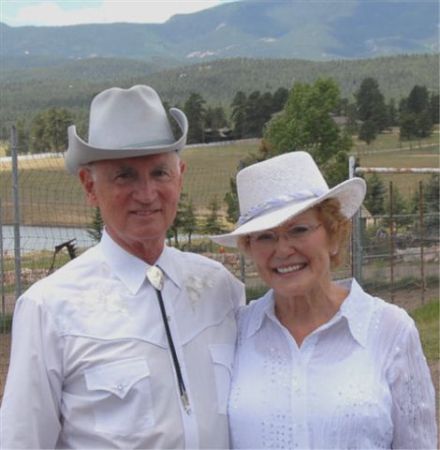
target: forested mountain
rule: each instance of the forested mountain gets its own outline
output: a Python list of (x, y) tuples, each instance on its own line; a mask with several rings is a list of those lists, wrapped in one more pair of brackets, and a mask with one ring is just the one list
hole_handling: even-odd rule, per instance
[(259, 58), (295, 58), (312, 60), (354, 59), (414, 53), (438, 53), (438, 27), (439, 3), (433, 0), (411, 1), (387, 0), (356, 0), (276, 1), (245, 0), (224, 4), (192, 14), (176, 15), (163, 24), (129, 24), (125, 23), (48, 27), (11, 27), (0, 23), (1, 44), (0, 51), (3, 69), (41, 65), (40, 56), (46, 64), (54, 64), (63, 60), (73, 60), (95, 58), (129, 58), (169, 67), (209, 60), (240, 57)]
[(88, 61), (71, 62), (60, 66), (18, 71), (14, 77), (3, 74), (0, 80), (1, 101), (0, 112), (0, 123), (7, 128), (20, 117), (32, 117), (37, 111), (52, 107), (62, 107), (71, 109), (77, 113), (86, 114), (91, 98), (98, 92), (111, 86), (128, 87), (135, 84), (151, 84), (170, 105), (182, 105), (192, 92), (198, 93), (211, 105), (220, 105), (228, 109), (236, 92), (240, 90), (248, 94), (254, 90), (274, 92), (279, 87), (291, 88), (295, 81), (312, 82), (321, 77), (332, 77), (340, 87), (342, 96), (350, 99), (365, 77), (375, 77), (387, 99), (393, 98), (397, 101), (407, 95), (415, 84), (426, 86), (431, 92), (439, 92), (438, 55), (414, 55), (383, 58), (321, 62), (298, 60), (285, 60), (232, 59), (182, 67), (153, 73), (149, 64), (135, 61), (110, 59), (95, 59)]

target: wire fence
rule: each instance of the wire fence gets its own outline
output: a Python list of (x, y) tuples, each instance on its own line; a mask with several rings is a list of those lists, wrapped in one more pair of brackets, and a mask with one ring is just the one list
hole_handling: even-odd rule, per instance
[[(2, 389), (3, 376), (7, 370), (11, 320), (16, 299), (28, 287), (96, 243), (92, 235), (94, 231), (95, 211), (88, 206), (78, 180), (65, 172), (63, 155), (57, 154), (18, 156), (20, 148), (13, 133), (11, 141), (12, 157), (0, 159), (0, 291), (1, 297), (0, 394)], [(353, 221), (353, 235), (346, 262), (335, 274), (335, 278), (345, 278), (354, 275), (369, 292), (408, 308), (419, 305), (438, 295), (439, 277), (439, 168), (411, 169), (355, 167), (354, 159), (350, 160), (350, 176), (363, 175), (370, 185), (372, 175), (379, 178), (381, 188), (376, 196), (370, 196)], [(202, 147), (185, 150), (189, 165), (185, 180), (186, 188), (185, 194), (195, 202), (199, 226), (194, 232), (191, 244), (185, 236), (181, 237), (180, 246), (216, 259), (245, 281), (249, 295), (252, 299), (261, 294), (264, 289), (251, 262), (236, 253), (214, 245), (202, 235), (209, 203), (216, 197), (221, 207), (220, 216), (224, 216), (225, 206), (222, 202), (241, 160), (250, 153), (257, 151), (258, 143), (244, 142), (239, 145), (232, 143), (218, 147)], [(408, 189), (403, 193), (397, 190), (394, 182), (387, 178), (390, 173), (402, 177), (408, 177)], [(414, 182), (414, 174), (423, 175), (423, 179)]]

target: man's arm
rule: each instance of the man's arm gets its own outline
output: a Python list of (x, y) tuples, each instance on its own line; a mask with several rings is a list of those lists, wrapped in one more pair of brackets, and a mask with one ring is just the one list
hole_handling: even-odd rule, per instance
[(61, 427), (59, 417), (60, 413), (59, 409), (63, 382), (61, 348), (62, 340), (49, 313), (41, 302), (29, 297), (24, 294), (17, 302), (13, 320), (12, 341), (10, 364), (0, 414), (0, 448), (54, 448), (56, 444)]

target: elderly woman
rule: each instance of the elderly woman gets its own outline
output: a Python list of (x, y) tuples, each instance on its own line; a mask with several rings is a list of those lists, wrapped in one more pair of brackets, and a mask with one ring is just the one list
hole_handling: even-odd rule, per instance
[(251, 303), (241, 311), (239, 321), (240, 327), (229, 402), (229, 417), (233, 448), (263, 448), (340, 449), (397, 448), (420, 449), (437, 448), (434, 392), (430, 375), (414, 322), (403, 309), (366, 294), (355, 280), (340, 282), (333, 281), (331, 272), (340, 262), (350, 231), (350, 219), (362, 203), (365, 193), (365, 181), (355, 178), (329, 189), (313, 159), (307, 152), (291, 152), (247, 167), (237, 175), (237, 185), (241, 216), (238, 227), (232, 233), (213, 237), (214, 241), (222, 245), (240, 247), (253, 261), (260, 276), (271, 289), (259, 300)]

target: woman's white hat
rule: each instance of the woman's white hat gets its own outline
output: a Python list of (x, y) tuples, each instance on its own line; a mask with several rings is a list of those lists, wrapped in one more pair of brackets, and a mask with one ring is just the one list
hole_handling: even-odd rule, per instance
[(277, 227), (286, 221), (329, 198), (337, 198), (340, 202), (342, 215), (350, 219), (361, 205), (366, 193), (366, 182), (360, 178), (352, 178), (330, 189), (313, 159), (307, 152), (298, 151), (283, 154), (249, 166), (240, 171), (237, 175), (237, 188), (240, 210), (240, 218), (234, 231), (227, 234), (211, 236), (212, 241), (224, 246), (235, 247), (239, 236), (245, 235)]
[(68, 148), (65, 154), (65, 163), (67, 170), (74, 175), (81, 165), (100, 160), (125, 158), (142, 156), (180, 150), (185, 146), (188, 129), (188, 122), (184, 113), (176, 108), (171, 108), (169, 112), (176, 121), (182, 134), (179, 139), (175, 140), (166, 112), (158, 95), (155, 90), (148, 86), (136, 85), (129, 89), (113, 88), (107, 89), (96, 96), (92, 101), (90, 109), (89, 128), (89, 141), (86, 142), (78, 136), (74, 124), (68, 128)]

